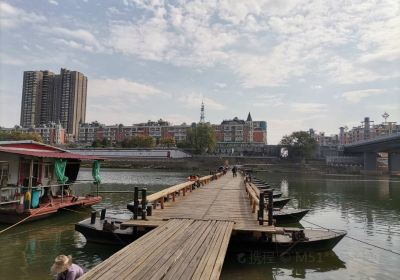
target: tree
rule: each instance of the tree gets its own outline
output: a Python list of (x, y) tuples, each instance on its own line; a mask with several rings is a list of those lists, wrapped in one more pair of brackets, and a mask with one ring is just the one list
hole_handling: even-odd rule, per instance
[(289, 157), (294, 158), (298, 158), (303, 159), (312, 157), (314, 151), (317, 145), (317, 143), (315, 139), (311, 137), (309, 133), (305, 131), (298, 131), (288, 135), (286, 135), (281, 139), (280, 144), (287, 147), (289, 153)]
[(43, 142), (41, 135), (37, 133), (31, 132), (12, 131), (11, 133), (4, 132), (0, 132), (0, 141), (4, 141), (21, 140), (32, 140), (38, 142)]
[(111, 142), (106, 138), (105, 137), (101, 139), (96, 139), (93, 141), (91, 146), (94, 147), (98, 148), (103, 147), (109, 147), (111, 146)]
[(201, 124), (196, 124), (187, 130), (187, 138), (186, 143), (188, 148), (192, 150), (195, 154), (211, 153), (215, 150), (216, 144), (216, 138), (213, 128), (208, 124), (203, 124), (199, 123)]
[(144, 148), (150, 148), (154, 147), (155, 143), (154, 138), (153, 138), (150, 136), (140, 135), (136, 135), (129, 138), (125, 138), (121, 143), (121, 146), (124, 148), (135, 148), (139, 147)]
[(176, 145), (175, 138), (171, 137), (166, 137), (168, 138), (164, 138), (160, 139), (159, 144), (164, 147), (172, 147)]

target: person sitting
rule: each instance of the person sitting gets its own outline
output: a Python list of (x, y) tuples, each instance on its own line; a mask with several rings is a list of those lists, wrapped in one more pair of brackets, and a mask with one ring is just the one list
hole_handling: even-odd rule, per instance
[(117, 227), (115, 225), (113, 221), (110, 224), (106, 219), (103, 223), (103, 231), (109, 232), (113, 232)]
[(75, 280), (82, 276), (84, 273), (83, 269), (78, 265), (72, 263), (72, 259), (71, 255), (68, 256), (64, 255), (60, 255), (55, 258), (55, 261), (51, 268), (52, 273), (57, 275), (55, 280)]

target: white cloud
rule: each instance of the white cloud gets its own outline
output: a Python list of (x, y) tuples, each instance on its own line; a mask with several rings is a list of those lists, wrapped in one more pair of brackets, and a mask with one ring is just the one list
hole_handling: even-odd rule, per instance
[(191, 93), (192, 94), (184, 95), (178, 98), (178, 101), (182, 103), (185, 107), (190, 108), (195, 108), (200, 109), (201, 103), (203, 101), (207, 109), (218, 110), (225, 110), (226, 108), (225, 106), (208, 97), (203, 97), (201, 94)]
[(313, 114), (318, 113), (322, 113), (327, 111), (327, 106), (326, 104), (316, 103), (292, 103), (290, 105), (294, 112), (301, 113)]
[(118, 79), (94, 79), (89, 81), (88, 89), (88, 93), (92, 96), (100, 97), (104, 97), (119, 98), (124, 100), (141, 99), (146, 99), (152, 96), (165, 96), (165, 93), (154, 87), (150, 85), (138, 83), (133, 81), (127, 80), (123, 78)]
[(54, 0), (48, 0), (48, 1), (50, 4), (58, 6), (58, 2)]
[(367, 90), (362, 90), (348, 91), (343, 93), (342, 96), (347, 102), (352, 103), (358, 103), (363, 99), (370, 96), (383, 94), (386, 91), (382, 89), (365, 89)]
[(22, 24), (42, 23), (46, 21), (46, 18), (33, 12), (27, 12), (22, 9), (13, 6), (5, 2), (0, 2), (0, 24), (1, 28), (14, 28)]
[(82, 29), (69, 29), (62, 27), (54, 27), (50, 28), (42, 28), (41, 30), (46, 33), (48, 33), (55, 37), (56, 37), (55, 42), (63, 44), (68, 46), (72, 48), (80, 49), (93, 52), (98, 51), (102, 51), (105, 49), (102, 45), (98, 40), (95, 35), (93, 35), (90, 31)]
[[(172, 4), (159, 1), (130, 0), (127, 4), (146, 11), (141, 18), (131, 21), (111, 22), (109, 45), (116, 51), (146, 59), (194, 67), (212, 67), (216, 65), (225, 65), (242, 80), (242, 86), (249, 88), (287, 85), (292, 79), (298, 79), (311, 72), (323, 72), (328, 81), (343, 84), (354, 84), (398, 77), (398, 73), (393, 74), (381, 73), (374, 67), (364, 64), (371, 61), (388, 61), (399, 56), (399, 15), (395, 11), (399, 6), (396, 0), (388, 0), (383, 3), (377, 3), (373, 0), (367, 0), (360, 3), (347, 2), (339, 4), (334, 1), (311, 1), (307, 2), (295, 0), (279, 1), (265, 0), (227, 1), (180, 1)], [(350, 56), (337, 50), (338, 47), (348, 47), (352, 52)], [(361, 42), (356, 45), (357, 39)]]

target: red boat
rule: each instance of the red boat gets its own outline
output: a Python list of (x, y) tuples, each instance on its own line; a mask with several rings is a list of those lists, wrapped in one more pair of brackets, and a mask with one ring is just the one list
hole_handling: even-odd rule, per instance
[(65, 150), (33, 141), (27, 141), (0, 141), (0, 223), (12, 223), (30, 221), (42, 218), (54, 213), (63, 208), (80, 207), (90, 206), (101, 201), (101, 197), (97, 195), (77, 195), (72, 192), (72, 187), (77, 178), (81, 161), (93, 161), (93, 181), (98, 186), (100, 182), (99, 165), (100, 158), (90, 156), (71, 153)]

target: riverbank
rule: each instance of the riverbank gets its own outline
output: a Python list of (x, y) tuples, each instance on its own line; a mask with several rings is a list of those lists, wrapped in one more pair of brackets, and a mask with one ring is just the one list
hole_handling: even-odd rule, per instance
[[(164, 158), (156, 159), (152, 158), (122, 159), (110, 159), (103, 162), (101, 167), (108, 168), (139, 169), (151, 169), (194, 172), (207, 172), (212, 171), (224, 164), (240, 165), (255, 171), (281, 173), (293, 173), (316, 174), (320, 175), (327, 174), (344, 174), (361, 175), (361, 166), (327, 166), (324, 160), (315, 160), (304, 162), (297, 162), (285, 160), (273, 157), (235, 157), (213, 156), (196, 156), (191, 158), (171, 159)], [(84, 167), (90, 167), (87, 163)]]

